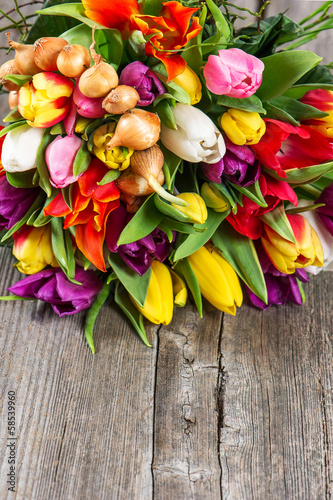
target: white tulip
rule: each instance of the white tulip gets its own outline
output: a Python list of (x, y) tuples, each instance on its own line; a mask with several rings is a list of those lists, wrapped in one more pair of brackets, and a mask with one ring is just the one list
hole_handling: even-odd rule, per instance
[[(308, 273), (313, 274), (317, 274), (330, 265), (333, 261), (333, 237), (325, 228), (318, 219), (314, 210), (302, 212), (302, 214), (313, 228), (316, 232), (321, 242), (323, 248), (324, 258), (324, 263), (323, 267), (311, 266), (304, 268)], [(297, 207), (303, 207), (311, 204), (311, 202), (307, 200), (300, 200)]]
[(162, 124), (161, 128), (161, 140), (165, 147), (181, 158), (190, 162), (197, 163), (202, 161), (209, 164), (218, 162), (224, 155), (226, 151), (224, 140), (220, 132), (209, 117), (199, 109), (189, 105), (178, 103), (172, 109), (171, 107), (178, 130), (171, 129)]
[(31, 127), (28, 125), (24, 125), (14, 129), (7, 133), (4, 140), (2, 150), (2, 155), (1, 159), (4, 170), (10, 173), (21, 172), (27, 171), (36, 168), (36, 162), (37, 152), (42, 140), (44, 132), (44, 129)]

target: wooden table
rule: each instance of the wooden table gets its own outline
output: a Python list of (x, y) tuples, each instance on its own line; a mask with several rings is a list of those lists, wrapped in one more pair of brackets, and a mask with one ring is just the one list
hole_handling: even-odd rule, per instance
[[(85, 342), (82, 328), (84, 313), (60, 319), (54, 315), (49, 306), (38, 302), (0, 303), (1, 380), (2, 412), (0, 438), (1, 456), (0, 499), (68, 500), (151, 499), (179, 500), (244, 499), (330, 499), (333, 492), (333, 412), (332, 389), (333, 383), (332, 274), (328, 272), (312, 278), (306, 289), (307, 300), (304, 306), (273, 307), (263, 313), (244, 304), (235, 317), (220, 313), (205, 302), (204, 319), (200, 319), (192, 304), (176, 311), (172, 323), (166, 327), (147, 326), (147, 332), (153, 348), (146, 348), (119, 311), (109, 304), (102, 309), (96, 325), (95, 341), (97, 352), (93, 357)], [(9, 391), (15, 391), (17, 428), (15, 446), (17, 473), (15, 494), (7, 491), (10, 449), (7, 432), (7, 396)], [(6, 288), (19, 279), (19, 273), (12, 268), (13, 260), (9, 249), (0, 249), (0, 295), (6, 294)], [(273, 0), (272, 10), (283, 10), (285, 2)], [(310, 2), (294, 2), (293, 10), (308, 7)], [(321, 43), (321, 52), (326, 53), (327, 39)]]

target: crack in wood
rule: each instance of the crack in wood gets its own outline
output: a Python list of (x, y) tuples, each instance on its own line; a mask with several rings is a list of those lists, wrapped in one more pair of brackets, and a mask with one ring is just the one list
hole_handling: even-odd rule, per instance
[(57, 482), (56, 481), (58, 470), (59, 463), (60, 461), (60, 457), (62, 450), (64, 439), (67, 427), (67, 419), (66, 419), (63, 430), (62, 435), (60, 439), (60, 443), (59, 452), (56, 460), (55, 467), (55, 473), (53, 482)]
[(223, 364), (223, 354), (221, 348), (222, 342), (223, 328), (224, 314), (222, 314), (219, 334), (218, 347), (218, 373), (216, 391), (216, 403), (218, 415), (217, 422), (217, 447), (218, 461), (220, 468), (220, 492), (221, 500), (223, 500), (223, 491), (222, 486), (223, 474), (223, 470), (221, 458), (221, 432), (225, 425), (225, 400), (224, 400), (226, 388), (227, 378), (228, 374), (227, 373), (226, 368)]
[(152, 486), (152, 500), (154, 500), (155, 496), (155, 489), (154, 464), (155, 444), (156, 446), (155, 439), (155, 431), (156, 409), (156, 394), (157, 386), (158, 364), (159, 352), (160, 340), (159, 336), (162, 325), (157, 328), (156, 335), (156, 353), (155, 364), (154, 383), (153, 404), (152, 427), (153, 431), (152, 442), (152, 455), (151, 464)]

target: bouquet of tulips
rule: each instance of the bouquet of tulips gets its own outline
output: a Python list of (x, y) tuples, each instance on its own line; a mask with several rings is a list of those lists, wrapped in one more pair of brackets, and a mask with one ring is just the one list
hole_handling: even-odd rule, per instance
[(185, 307), (189, 291), (202, 317), (202, 295), (217, 308), (233, 316), (242, 303), (244, 290), (253, 304), (261, 308), (290, 301), (300, 305), (304, 300), (302, 282), (308, 281), (307, 272), (316, 273), (333, 260), (333, 76), (315, 53), (298, 49), (302, 42), (333, 26), (329, 1), (298, 25), (284, 14), (263, 19), (264, 5), (254, 25), (236, 31), (233, 26), (238, 12), (231, 14), (228, 2), (194, 1), (83, 0), (78, 3), (58, 3), (42, 9), (24, 44), (7, 38), (14, 57), (0, 67), (1, 84), (9, 91), (10, 112), (1, 131), (0, 212), (1, 243), (12, 244), (17, 269), (26, 276), (8, 289), (14, 294), (3, 299), (38, 299), (49, 303), (60, 317), (88, 309), (85, 334), (93, 353), (93, 324), (102, 305), (111, 296), (148, 346), (143, 316), (155, 324), (170, 324), (175, 306)]

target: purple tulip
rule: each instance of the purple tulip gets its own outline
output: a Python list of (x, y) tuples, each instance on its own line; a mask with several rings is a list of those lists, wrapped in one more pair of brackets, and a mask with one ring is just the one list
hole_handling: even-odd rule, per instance
[(76, 155), (82, 144), (82, 140), (74, 135), (62, 137), (58, 135), (47, 147), (45, 153), (45, 159), (50, 175), (50, 183), (57, 188), (63, 188), (76, 181), (81, 176), (73, 176), (73, 165)]
[(120, 76), (119, 83), (121, 85), (126, 85), (134, 87), (140, 95), (140, 101), (136, 104), (139, 106), (147, 106), (153, 102), (156, 96), (165, 93), (165, 90), (162, 84), (155, 74), (145, 65), (138, 60), (127, 65), (123, 70)]
[(295, 274), (286, 274), (282, 273), (276, 269), (262, 249), (261, 245), (257, 244), (256, 246), (259, 259), (264, 274), (268, 295), (268, 304), (266, 304), (258, 297), (246, 286), (249, 297), (253, 305), (264, 310), (272, 305), (285, 305), (288, 300), (297, 305), (302, 305), (302, 300), (301, 295), (296, 278), (303, 282), (308, 282), (308, 278), (304, 269), (296, 269)]
[(156, 229), (151, 233), (145, 237), (135, 242), (123, 245), (117, 246), (117, 242), (122, 231), (132, 216), (126, 212), (124, 207), (121, 204), (116, 210), (112, 211), (108, 218), (106, 229), (106, 233), (105, 240), (110, 251), (114, 253), (118, 253), (127, 265), (141, 276), (148, 270), (151, 265), (153, 258), (157, 259), (158, 261), (163, 262), (169, 253), (171, 245), (165, 233), (159, 229)]
[(54, 311), (60, 316), (71, 315), (83, 310), (89, 308), (95, 298), (102, 288), (103, 284), (92, 270), (85, 271), (82, 267), (76, 267), (75, 278), (81, 285), (71, 283), (60, 268), (55, 268), (44, 270), (35, 274), (28, 276), (12, 286), (7, 290), (21, 297), (41, 300), (50, 304)]
[(35, 200), (40, 191), (40, 188), (23, 188), (13, 187), (7, 180), (6, 175), (2, 174), (0, 177), (0, 231), (5, 229), (7, 230), (13, 227), (27, 212)]
[(225, 137), (225, 142), (227, 150), (223, 157), (219, 162), (212, 164), (203, 163), (201, 164), (204, 175), (213, 182), (220, 184), (223, 178), (235, 184), (245, 187), (251, 185), (259, 179), (261, 170), (260, 165), (251, 149), (246, 146), (239, 146), (232, 143), (229, 139)]
[(314, 203), (325, 203), (325, 206), (319, 207), (315, 210), (318, 218), (321, 223), (329, 233), (333, 236), (333, 183), (332, 183), (324, 189), (319, 197)]

